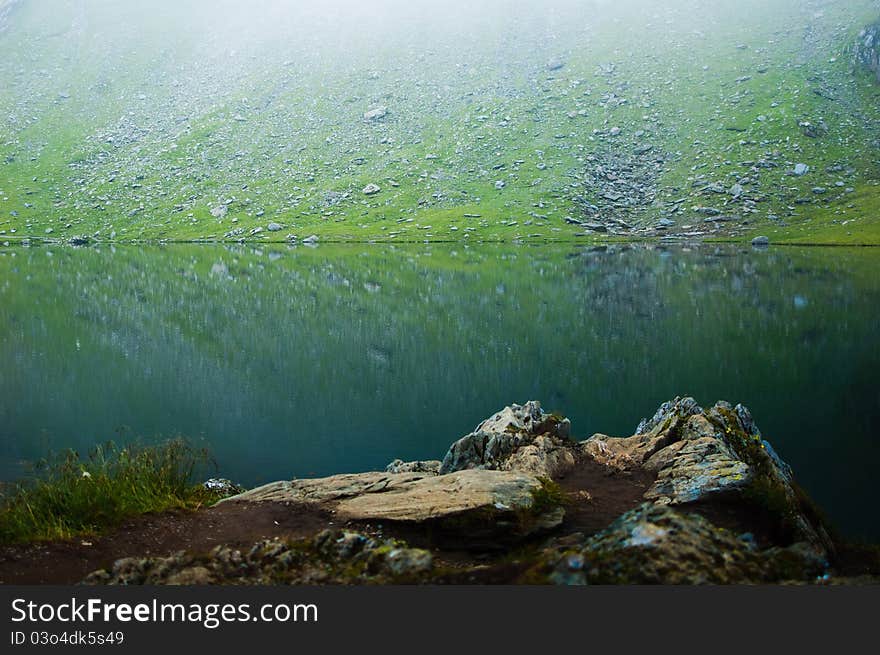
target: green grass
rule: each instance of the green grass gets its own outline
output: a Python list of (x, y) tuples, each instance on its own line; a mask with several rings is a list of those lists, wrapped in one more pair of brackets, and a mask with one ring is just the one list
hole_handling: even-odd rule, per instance
[[(148, 10), (102, 0), (57, 1), (48, 12), (42, 3), (24, 3), (0, 42), (0, 111), (5, 132), (0, 141), (0, 241), (27, 237), (63, 239), (82, 234), (113, 241), (266, 241), (317, 234), (323, 241), (573, 241), (585, 238), (565, 217), (585, 218), (577, 197), (593, 202), (601, 190), (582, 181), (590, 156), (607, 151), (630, 152), (644, 139), (668, 155), (659, 174), (660, 191), (654, 204), (633, 215), (633, 224), (652, 225), (677, 199), (688, 198), (676, 221), (704, 225), (690, 208), (727, 201), (698, 187), (702, 181), (729, 186), (752, 173), (744, 162), (773, 158), (778, 168), (762, 170), (746, 194), (759, 198), (745, 229), (717, 235), (744, 238), (753, 228), (764, 232), (785, 223), (800, 242), (876, 243), (875, 232), (862, 221), (847, 224), (852, 238), (834, 229), (840, 202), (869, 213), (872, 201), (859, 192), (840, 199), (835, 182), (860, 190), (879, 180), (880, 87), (852, 70), (849, 48), (860, 28), (878, 17), (874, 0), (827, 3), (820, 12), (798, 0), (750, 0), (706, 6), (694, 0), (646, 12), (629, 0), (605, 7), (599, 15), (559, 15), (551, 44), (540, 34), (548, 13), (492, 12), (492, 21), (472, 25), (482, 37), (462, 40), (462, 23), (452, 30), (421, 14), (408, 34), (360, 31), (352, 42), (316, 41), (306, 22), (291, 27), (275, 42), (269, 28), (249, 37), (250, 21), (228, 35), (213, 14), (232, 2), (202, 3), (209, 10), (199, 31), (186, 22), (197, 3), (152, 3)], [(799, 120), (827, 121), (830, 133), (814, 140), (800, 133)], [(361, 120), (364, 109), (376, 103), (389, 106), (388, 118), (372, 125)], [(797, 179), (785, 171), (799, 160), (811, 165), (811, 174)], [(558, 54), (567, 62), (563, 70), (548, 73), (545, 60)], [(211, 208), (228, 201), (229, 215), (218, 221)], [(360, 193), (368, 182), (383, 187), (374, 197)], [(348, 194), (338, 205), (325, 202), (329, 192)], [(618, 65), (613, 76), (596, 73), (608, 61)], [(601, 101), (612, 93), (627, 100), (619, 106)], [(619, 138), (602, 136), (613, 125), (623, 128)], [(813, 186), (829, 187), (828, 195), (812, 196)], [(284, 230), (268, 234), (267, 223), (279, 222)], [(224, 40), (241, 49), (231, 59)], [(841, 164), (851, 173), (828, 172)]]
[(721, 237), (710, 240), (721, 242), (748, 242), (756, 236), (768, 236), (774, 245), (833, 246), (880, 246), (880, 184), (858, 186), (850, 193), (820, 210), (810, 209), (785, 221), (776, 221), (751, 228), (742, 235), (735, 237)]
[(812, 214), (783, 227), (777, 227), (762, 231), (775, 243), (793, 245), (847, 245), (880, 246), (880, 186), (860, 186), (844, 201), (836, 204), (832, 211)]
[(47, 540), (64, 540), (79, 536), (91, 535), (119, 525), (125, 519), (141, 514), (183, 508), (194, 508), (216, 498), (200, 486), (193, 484), (193, 477), (197, 469), (208, 460), (206, 453), (193, 448), (181, 440), (172, 440), (156, 447), (120, 446), (112, 444), (96, 447), (85, 459), (73, 451), (54, 456), (38, 464), (35, 478), (6, 487), (0, 496), (0, 545)]

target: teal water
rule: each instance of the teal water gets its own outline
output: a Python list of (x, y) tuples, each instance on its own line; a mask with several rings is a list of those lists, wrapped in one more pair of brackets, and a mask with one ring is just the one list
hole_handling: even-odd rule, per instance
[(0, 479), (16, 479), (50, 449), (87, 449), (97, 443), (187, 435), (209, 446), (222, 474), (250, 486), (275, 479), (379, 469), (392, 459), (440, 458), (450, 443), (503, 405), (533, 399), (571, 418), (576, 436), (585, 438), (596, 432), (626, 436), (665, 399), (687, 393), (707, 405), (720, 398), (749, 405), (764, 433), (833, 521), (849, 536), (880, 538), (876, 465), (880, 455), (880, 252), (870, 249), (627, 248), (411, 246), (270, 247), (183, 246), (70, 249), (42, 246), (0, 249)]

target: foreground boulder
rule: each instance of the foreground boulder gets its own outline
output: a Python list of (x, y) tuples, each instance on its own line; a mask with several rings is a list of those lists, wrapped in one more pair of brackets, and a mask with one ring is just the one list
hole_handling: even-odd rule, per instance
[(717, 527), (700, 515), (681, 512), (667, 507), (646, 504), (623, 515), (604, 531), (578, 544), (561, 546), (549, 552), (544, 561), (532, 572), (533, 579), (561, 584), (739, 584), (777, 583), (785, 581), (812, 582), (824, 574), (826, 563), (811, 549), (800, 546), (759, 550), (751, 534), (736, 535), (727, 530)]
[(620, 471), (643, 469), (656, 475), (656, 481), (645, 494), (645, 499), (660, 505), (682, 506), (692, 504), (721, 503), (738, 506), (745, 512), (759, 510), (767, 514), (767, 519), (776, 523), (780, 538), (786, 542), (805, 542), (819, 554), (826, 554), (833, 550), (832, 542), (808, 499), (794, 482), (792, 472), (763, 438), (747, 408), (720, 401), (707, 411), (701, 408), (693, 398), (678, 398), (662, 405), (652, 418), (641, 421), (635, 436), (616, 438), (599, 434), (580, 444), (583, 452), (612, 469)]
[(430, 473), (372, 473), (341, 475), (326, 478), (276, 482), (228, 499), (241, 502), (278, 502), (319, 504), (343, 521), (391, 521), (403, 523), (429, 523), (436, 528), (467, 533), (472, 539), (503, 538), (510, 536), (523, 536), (558, 526), (565, 515), (562, 507), (546, 502), (545, 483), (533, 475), (508, 471), (465, 470), (441, 476)]

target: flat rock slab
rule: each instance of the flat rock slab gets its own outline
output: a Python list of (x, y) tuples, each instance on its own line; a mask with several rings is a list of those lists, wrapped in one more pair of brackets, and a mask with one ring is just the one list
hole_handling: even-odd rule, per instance
[(372, 493), (381, 493), (407, 486), (429, 476), (424, 473), (401, 473), (369, 472), (356, 474), (344, 474), (321, 478), (273, 482), (229, 498), (224, 501), (281, 502), (303, 502), (326, 503)]
[(564, 514), (557, 506), (534, 511), (535, 493), (543, 487), (537, 477), (522, 472), (483, 470), (464, 470), (440, 476), (428, 473), (370, 473), (339, 475), (325, 478), (275, 482), (223, 501), (317, 503), (336, 513), (341, 519), (354, 521), (443, 522), (452, 518), (457, 525), (467, 525), (467, 518), (480, 518), (504, 531), (522, 534), (554, 527), (560, 523)]
[(383, 493), (367, 493), (342, 500), (336, 508), (338, 514), (352, 520), (368, 520), (423, 521), (485, 508), (501, 512), (528, 510), (533, 504), (534, 494), (541, 486), (538, 479), (530, 475), (514, 472), (467, 470), (441, 476), (432, 476), (388, 486)]

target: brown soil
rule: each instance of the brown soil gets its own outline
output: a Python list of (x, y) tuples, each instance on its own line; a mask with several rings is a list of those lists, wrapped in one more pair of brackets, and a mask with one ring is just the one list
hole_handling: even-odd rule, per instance
[(286, 503), (229, 503), (196, 511), (176, 511), (142, 516), (131, 519), (115, 530), (99, 537), (79, 539), (74, 541), (37, 543), (20, 546), (0, 547), (0, 584), (70, 584), (78, 582), (92, 571), (109, 567), (118, 558), (141, 556), (161, 556), (183, 550), (196, 553), (205, 552), (220, 544), (248, 546), (264, 538), (277, 537), (299, 538), (313, 535), (328, 526), (333, 518), (313, 506), (297, 506)]
[(562, 529), (564, 533), (580, 532), (587, 536), (591, 535), (605, 528), (619, 516), (644, 502), (643, 495), (655, 480), (653, 474), (640, 470), (636, 471), (616, 472), (590, 458), (583, 458), (578, 462), (574, 471), (558, 482), (570, 501), (566, 506), (566, 514)]
[[(271, 537), (300, 538), (310, 537), (328, 527), (334, 527), (332, 514), (315, 506), (286, 503), (228, 503), (195, 511), (178, 511), (136, 517), (103, 536), (64, 542), (50, 542), (0, 548), (0, 584), (72, 584), (80, 581), (90, 572), (111, 566), (116, 559), (127, 557), (160, 556), (183, 550), (203, 554), (219, 544), (246, 547), (262, 539)], [(576, 470), (558, 483), (567, 497), (565, 522), (554, 534), (582, 533), (590, 535), (608, 526), (615, 518), (642, 503), (642, 495), (654, 479), (646, 473), (611, 473), (603, 466), (587, 459), (578, 463)], [(509, 563), (498, 563), (499, 548), (475, 552), (472, 543), (463, 543), (459, 534), (453, 539), (436, 533), (427, 525), (409, 526), (389, 522), (381, 526), (360, 524), (350, 526), (368, 534), (403, 539), (413, 545), (433, 549), (442, 564), (454, 567), (496, 562), (485, 570), (489, 580), (499, 575), (498, 567), (516, 566)], [(508, 543), (501, 550), (508, 551)]]
[[(589, 458), (580, 458), (572, 472), (557, 482), (565, 497), (565, 518), (562, 525), (550, 534), (557, 536), (578, 533), (589, 536), (607, 527), (622, 514), (644, 502), (643, 495), (654, 481), (654, 475), (643, 471), (627, 472), (615, 472)], [(365, 522), (351, 523), (352, 528), (374, 537), (392, 537), (403, 540), (413, 546), (433, 550), (441, 562), (448, 565), (472, 566), (479, 563), (497, 560), (500, 554), (515, 552), (519, 546), (528, 548), (546, 541), (547, 533), (534, 535), (529, 541), (514, 537), (507, 541), (500, 541), (497, 534), (489, 530), (484, 534), (475, 526), (463, 536), (459, 531), (450, 532), (427, 521), (416, 525), (388, 522), (379, 525)]]

